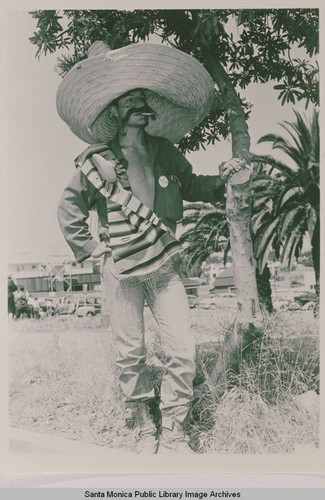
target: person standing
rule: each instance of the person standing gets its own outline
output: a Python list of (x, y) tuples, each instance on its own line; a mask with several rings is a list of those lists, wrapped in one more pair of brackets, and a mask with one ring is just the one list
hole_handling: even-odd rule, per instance
[(9, 275), (8, 278), (8, 314), (10, 319), (12, 319), (15, 315), (15, 298), (14, 294), (18, 289), (18, 288), (13, 279), (11, 275)]
[(39, 319), (40, 317), (40, 308), (39, 299), (36, 297), (34, 297), (32, 307), (33, 305), (33, 318), (35, 319)]
[(21, 315), (26, 314), (27, 317), (30, 318), (30, 310), (27, 299), (27, 294), (24, 288), (25, 287), (20, 287), (18, 291), (16, 292), (15, 299), (16, 319), (20, 319)]
[[(178, 50), (155, 44), (138, 44), (111, 51), (102, 41), (93, 43), (87, 58), (72, 68), (59, 86), (57, 97), (58, 112), (77, 136), (91, 144), (76, 160), (77, 170), (62, 195), (58, 209), (59, 222), (64, 236), (79, 262), (90, 257), (98, 258), (104, 255), (103, 284), (108, 289), (111, 323), (118, 350), (119, 380), (129, 409), (133, 414), (139, 428), (140, 450), (151, 453), (191, 452), (185, 431), (185, 425), (193, 395), (193, 381), (195, 374), (195, 339), (191, 329), (188, 300), (178, 269), (181, 246), (175, 235), (176, 225), (183, 215), (183, 200), (213, 202), (223, 199), (227, 176), (241, 168), (242, 161), (234, 158), (223, 164), (221, 176), (199, 176), (194, 174), (190, 164), (174, 145), (190, 130), (202, 121), (210, 109), (214, 98), (214, 87), (210, 76), (198, 61)], [(159, 326), (161, 342), (166, 359), (160, 393), (162, 422), (162, 431), (158, 443), (156, 426), (150, 414), (149, 404), (154, 396), (154, 390), (146, 360), (146, 349), (144, 337), (144, 306), (146, 300)], [(90, 212), (95, 207), (99, 220), (99, 242), (91, 235), (87, 222)]]

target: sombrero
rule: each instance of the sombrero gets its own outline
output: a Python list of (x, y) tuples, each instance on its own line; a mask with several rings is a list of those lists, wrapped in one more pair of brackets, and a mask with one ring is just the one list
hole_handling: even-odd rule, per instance
[(201, 63), (191, 56), (179, 50), (158, 44), (146, 43), (138, 43), (111, 51), (103, 41), (97, 41), (89, 49), (88, 58), (76, 64), (63, 79), (57, 91), (57, 108), (60, 116), (80, 139), (90, 144), (110, 141), (117, 133), (117, 124), (107, 108), (111, 102), (128, 91), (137, 88), (146, 89), (147, 101), (157, 114), (156, 120), (151, 120), (146, 130), (149, 134), (164, 137), (176, 143), (194, 127), (202, 121), (210, 110), (214, 96), (214, 85), (210, 76)]

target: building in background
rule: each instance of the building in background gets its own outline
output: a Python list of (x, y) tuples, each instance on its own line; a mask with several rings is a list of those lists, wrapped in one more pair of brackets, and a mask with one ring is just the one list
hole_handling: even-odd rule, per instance
[(95, 292), (100, 290), (101, 281), (99, 260), (89, 259), (79, 264), (74, 260), (63, 260), (58, 257), (52, 256), (44, 262), (34, 260), (30, 261), (28, 257), (17, 263), (13, 263), (9, 264), (9, 272), (14, 278), (18, 287), (23, 287), (30, 293), (37, 294), (37, 296), (48, 295), (48, 294), (60, 296), (68, 292), (82, 292), (84, 289), (84, 285), (87, 285), (87, 290)]
[(227, 268), (219, 267), (217, 275), (214, 278), (211, 283), (211, 288), (210, 286), (211, 291), (216, 292), (214, 293), (234, 292), (235, 290), (234, 268), (232, 266)]

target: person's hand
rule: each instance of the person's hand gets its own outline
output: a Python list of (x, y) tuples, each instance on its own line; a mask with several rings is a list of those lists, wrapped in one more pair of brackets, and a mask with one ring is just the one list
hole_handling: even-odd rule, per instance
[(238, 158), (233, 158), (221, 164), (219, 167), (220, 176), (223, 181), (227, 181), (228, 177), (241, 170), (247, 163), (244, 159)]
[(111, 252), (109, 245), (105, 242), (104, 241), (98, 244), (98, 245), (91, 254), (92, 257), (97, 258), (101, 257), (102, 255), (106, 253)]

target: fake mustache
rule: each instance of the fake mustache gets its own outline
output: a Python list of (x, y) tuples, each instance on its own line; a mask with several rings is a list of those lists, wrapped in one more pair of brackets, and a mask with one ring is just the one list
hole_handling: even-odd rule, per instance
[(129, 108), (125, 116), (121, 121), (122, 121), (122, 125), (125, 125), (128, 121), (133, 113), (138, 113), (150, 116), (153, 120), (155, 120), (157, 115), (155, 111), (147, 104), (139, 108)]

